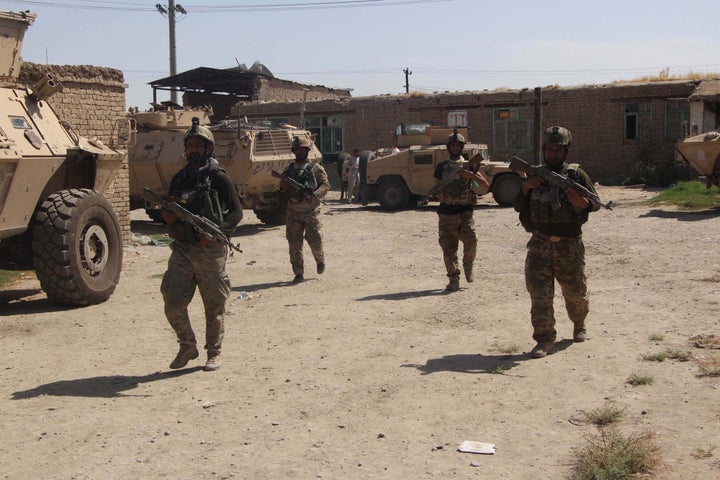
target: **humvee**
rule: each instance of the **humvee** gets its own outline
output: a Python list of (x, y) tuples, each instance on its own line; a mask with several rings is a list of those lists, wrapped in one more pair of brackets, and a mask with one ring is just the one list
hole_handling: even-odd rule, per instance
[[(174, 174), (186, 164), (183, 139), (184, 133), (191, 125), (191, 117), (199, 117), (201, 125), (207, 126), (213, 133), (215, 144), (213, 155), (234, 183), (244, 209), (252, 209), (261, 222), (272, 225), (281, 225), (285, 223), (287, 214), (287, 197), (279, 188), (279, 180), (271, 176), (272, 170), (281, 171), (295, 158), (291, 151), (291, 144), (294, 137), (303, 135), (311, 138), (310, 132), (287, 125), (277, 126), (268, 125), (262, 126), (245, 124), (236, 120), (226, 120), (216, 124), (210, 124), (210, 113), (202, 110), (175, 109), (171, 107), (147, 112), (137, 112), (131, 115), (136, 123), (136, 139), (129, 151), (130, 191), (130, 206), (134, 209), (143, 207), (152, 219), (160, 221), (159, 210), (153, 210), (142, 197), (143, 188), (147, 187), (159, 195), (166, 195)], [(314, 143), (308, 157), (311, 162), (322, 162), (322, 155)]]
[(34, 21), (36, 15), (28, 12), (0, 12), (0, 154), (0, 268), (16, 270), (34, 269), (43, 289), (52, 302), (69, 305), (90, 305), (108, 300), (119, 280), (122, 263), (122, 237), (117, 217), (110, 203), (103, 195), (125, 158), (125, 153), (105, 145), (97, 140), (89, 140), (80, 136), (65, 122), (61, 121), (47, 100), (63, 88), (51, 73), (32, 86), (17, 85), (21, 46), (25, 31)]
[[(424, 135), (398, 135), (398, 151), (383, 150), (377, 152), (373, 159), (368, 162), (366, 178), (369, 198), (376, 198), (384, 209), (395, 210), (414, 207), (432, 188), (436, 182), (434, 176), (435, 166), (449, 158), (446, 143), (447, 137), (453, 132), (453, 128), (427, 127)], [(511, 170), (507, 162), (490, 161), (487, 144), (466, 143), (462, 154), (467, 161), (479, 155), (482, 159), (479, 165), (479, 170), (485, 177), (490, 185), (489, 189), (480, 188), (479, 195), (492, 194), (494, 200), (501, 206), (511, 206), (523, 183), (523, 178), (517, 173)], [(457, 129), (467, 138), (467, 129)], [(419, 141), (423, 144), (410, 144), (414, 141)]]

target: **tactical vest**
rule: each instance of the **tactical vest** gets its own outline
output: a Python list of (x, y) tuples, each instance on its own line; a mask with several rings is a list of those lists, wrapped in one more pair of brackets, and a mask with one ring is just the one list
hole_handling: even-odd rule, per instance
[[(443, 203), (457, 205), (473, 205), (476, 203), (477, 195), (470, 187), (471, 180), (464, 180), (456, 177), (442, 188), (443, 199)], [(442, 165), (442, 176), (444, 180), (457, 171), (458, 168), (463, 168), (449, 160)]]
[[(220, 200), (218, 192), (212, 186), (212, 178), (220, 169), (215, 161), (197, 171), (193, 168), (188, 166), (179, 173), (180, 177), (175, 189), (170, 194), (171, 198), (179, 203), (190, 212), (205, 218), (220, 226), (223, 221), (226, 208)], [(175, 228), (171, 228), (171, 233), (174, 238), (193, 244), (197, 243), (198, 238), (192, 226), (183, 222)]]
[[(298, 169), (294, 163), (288, 171), (291, 178), (292, 178), (300, 184), (314, 191), (318, 188), (317, 179), (315, 175), (315, 163), (309, 162)], [(296, 194), (291, 196), (288, 200), (299, 202), (303, 201), (305, 197), (302, 192), (292, 192)]]
[[(530, 192), (530, 207), (531, 219), (533, 223), (547, 223), (552, 224), (567, 223), (583, 224), (582, 216), (576, 212), (567, 197), (567, 192), (563, 189), (559, 189), (557, 193), (560, 204), (559, 208), (555, 209), (552, 208), (553, 198), (554, 193), (549, 186), (544, 184)], [(560, 173), (582, 184), (577, 171), (580, 165), (575, 163), (567, 165)]]

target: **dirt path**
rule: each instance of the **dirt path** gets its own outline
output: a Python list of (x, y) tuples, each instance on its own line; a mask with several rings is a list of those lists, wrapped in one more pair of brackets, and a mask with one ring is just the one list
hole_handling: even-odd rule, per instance
[[(283, 228), (266, 227), (249, 214), (236, 235), (243, 249), (228, 266), (233, 285), (221, 371), (202, 373), (200, 360), (178, 372), (167, 370), (176, 348), (158, 290), (169, 252), (166, 246), (126, 246), (122, 281), (108, 303), (70, 311), (53, 307), (45, 299), (36, 280), (27, 279), (0, 292), (0, 342), (4, 360), (0, 373), (0, 478), (91, 479), (130, 478), (363, 479), (452, 478), (531, 480), (563, 478), (572, 448), (597, 429), (576, 420), (612, 400), (626, 412), (619, 426), (625, 432), (656, 432), (670, 479), (701, 480), (720, 478), (720, 452), (699, 455), (720, 445), (720, 378), (700, 377), (696, 361), (643, 361), (641, 355), (673, 349), (703, 356), (711, 352), (691, 347), (689, 338), (698, 334), (719, 334), (720, 264), (720, 211), (688, 213), (638, 204), (654, 194), (641, 189), (600, 188), (601, 198), (617, 203), (615, 210), (593, 213), (585, 231), (591, 303), (587, 343), (571, 344), (572, 328), (557, 297), (559, 353), (532, 361), (525, 354), (532, 346), (528, 298), (523, 279), (526, 235), (513, 212), (484, 200), (475, 212), (481, 241), (475, 283), (447, 295), (433, 208), (393, 213), (342, 204), (334, 191), (323, 210), (328, 270), (319, 278), (309, 264), (305, 283), (293, 287)], [(475, 455), (456, 451), (463, 440), (495, 443), (496, 455)], [(136, 216), (132, 228), (137, 235), (160, 233), (163, 229)], [(197, 332), (203, 332), (199, 297), (190, 305)], [(652, 376), (652, 385), (631, 386), (625, 381), (633, 374)]]

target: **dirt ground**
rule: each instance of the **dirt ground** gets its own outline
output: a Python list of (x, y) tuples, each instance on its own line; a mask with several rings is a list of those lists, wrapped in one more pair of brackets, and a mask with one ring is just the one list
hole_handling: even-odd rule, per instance
[[(535, 480), (564, 478), (572, 451), (598, 430), (582, 421), (583, 414), (613, 402), (625, 412), (618, 426), (624, 433), (655, 432), (666, 472), (653, 478), (696, 480), (720, 479), (720, 378), (700, 376), (697, 361), (647, 361), (642, 355), (680, 349), (700, 359), (718, 351), (692, 347), (691, 336), (720, 333), (718, 318), (720, 294), (720, 210), (686, 213), (671, 207), (645, 207), (639, 202), (655, 194), (639, 188), (598, 188), (602, 199), (615, 202), (615, 210), (594, 212), (584, 230), (591, 303), (587, 342), (575, 345), (559, 292), (556, 299), (559, 351), (543, 360), (526, 357), (533, 345), (523, 271), (527, 237), (514, 212), (483, 198), (475, 213), (480, 239), (475, 281), (448, 295), (433, 204), (420, 210), (388, 213), (375, 206), (348, 206), (332, 191), (322, 210), (328, 270), (318, 277), (310, 259), (304, 283), (293, 287), (283, 227), (265, 227), (249, 212), (234, 237), (244, 249), (227, 263), (234, 290), (228, 304), (222, 370), (203, 373), (204, 355), (179, 372), (167, 369), (178, 347), (164, 317), (159, 285), (169, 254), (167, 246), (127, 245), (120, 285), (108, 302), (87, 308), (61, 309), (48, 303), (33, 276), (0, 291), (0, 341), (3, 363), (0, 373), (0, 478), (7, 479), (230, 479), (404, 479), (433, 478)], [(465, 439), (496, 444), (495, 455), (461, 453), (457, 448)], [(164, 232), (135, 211), (132, 231), (139, 236)], [(190, 309), (200, 339), (204, 333), (201, 302), (197, 297)], [(632, 386), (626, 381), (632, 374), (652, 377), (651, 385)]]

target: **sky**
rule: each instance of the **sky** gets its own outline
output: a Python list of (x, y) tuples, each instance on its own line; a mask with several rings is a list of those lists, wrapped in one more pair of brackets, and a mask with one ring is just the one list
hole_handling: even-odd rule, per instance
[[(720, 31), (717, 27), (717, 3), (707, 0), (684, 3), (673, 0), (538, 1), (534, 0), (313, 0), (174, 0), (177, 12), (175, 27), (177, 73), (200, 67), (225, 68), (262, 62), (277, 78), (333, 88), (351, 89), (352, 97), (404, 93), (407, 68), (410, 92), (424, 93), (597, 84), (654, 76), (665, 70), (671, 75), (720, 72)], [(147, 83), (170, 75), (169, 18), (156, 9), (158, 2), (167, 9), (169, 0), (68, 0), (16, 1), (0, 0), (0, 10), (36, 12), (37, 21), (26, 31), (22, 54), (23, 60), (40, 64), (109, 66), (122, 71), (127, 85), (127, 106), (149, 109), (153, 91)], [(169, 92), (159, 92), (158, 101), (169, 99)]]

